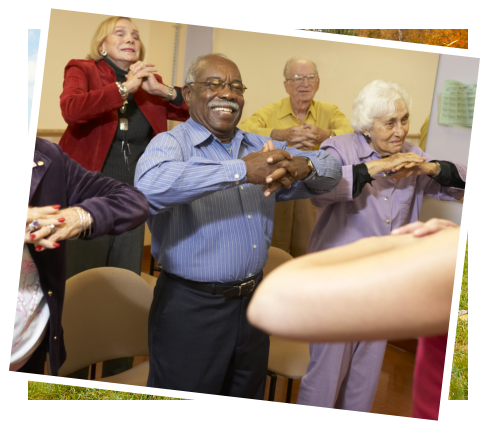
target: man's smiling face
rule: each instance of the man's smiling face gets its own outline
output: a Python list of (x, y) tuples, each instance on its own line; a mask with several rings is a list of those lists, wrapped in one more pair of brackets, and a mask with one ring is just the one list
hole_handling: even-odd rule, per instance
[(208, 56), (199, 62), (195, 75), (195, 83), (190, 85), (185, 85), (183, 91), (183, 95), (189, 108), (190, 115), (195, 121), (203, 126), (217, 137), (221, 142), (226, 143), (231, 141), (234, 136), (235, 129), (241, 117), (244, 104), (244, 99), (243, 95), (237, 94), (230, 89), (229, 85), (216, 92), (202, 83), (219, 79), (229, 84), (235, 83), (242, 83), (240, 73), (236, 65), (231, 61), (223, 57), (217, 56)]
[(319, 87), (320, 82), (318, 76), (313, 82), (308, 79), (305, 79), (297, 85), (292, 79), (295, 75), (304, 76), (316, 75), (317, 73), (316, 69), (313, 63), (307, 60), (300, 59), (292, 62), (287, 73), (287, 79), (284, 83), (285, 88), (291, 99), (292, 104), (303, 103), (311, 103)]

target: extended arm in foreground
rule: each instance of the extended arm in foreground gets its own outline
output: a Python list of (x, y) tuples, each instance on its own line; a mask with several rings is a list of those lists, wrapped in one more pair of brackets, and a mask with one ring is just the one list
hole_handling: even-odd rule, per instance
[(252, 324), (272, 334), (298, 340), (324, 342), (387, 339), (397, 339), (421, 336), (432, 336), (446, 333), (448, 329), (459, 234), (459, 228), (450, 228), (421, 239), (406, 235), (367, 238), (348, 245), (305, 256), (285, 264), (270, 274), (260, 285), (253, 298), (248, 311), (248, 318)]

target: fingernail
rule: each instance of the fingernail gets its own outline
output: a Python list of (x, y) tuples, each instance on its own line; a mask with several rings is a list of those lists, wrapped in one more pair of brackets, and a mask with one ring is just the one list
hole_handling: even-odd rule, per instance
[(53, 246), (56, 248), (59, 248), (60, 247), (60, 243), (55, 242), (54, 244), (53, 242)]
[(273, 162), (273, 158), (269, 158), (268, 157), (267, 162)]
[(270, 194), (271, 193), (267, 191), (266, 193), (265, 191), (265, 195), (267, 198)]
[(58, 203), (57, 205), (53, 205), (52, 207), (57, 210), (58, 209), (61, 207)]
[(30, 234), (30, 237), (33, 239), (37, 238), (36, 237), (36, 235), (34, 234)]
[(269, 183), (271, 183), (273, 179), (271, 178), (267, 178), (266, 182)]
[(38, 246), (34, 249), (37, 251), (41, 251), (43, 249), (42, 246)]
[(59, 222), (61, 223), (65, 221), (65, 218), (59, 218), (58, 221)]

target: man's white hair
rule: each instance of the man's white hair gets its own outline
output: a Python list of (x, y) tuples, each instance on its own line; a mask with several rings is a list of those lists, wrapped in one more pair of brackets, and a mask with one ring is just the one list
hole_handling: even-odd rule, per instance
[(353, 104), (353, 108), (352, 117), (350, 122), (353, 129), (357, 132), (363, 133), (372, 130), (374, 119), (391, 115), (395, 112), (397, 103), (402, 99), (405, 103), (409, 112), (411, 108), (412, 100), (405, 90), (397, 83), (382, 80), (375, 80), (364, 87), (360, 92)]
[(315, 63), (310, 59), (304, 56), (296, 56), (291, 58), (286, 62), (283, 73), (286, 80), (289, 78), (288, 75), (289, 70), (292, 63), (299, 60), (307, 61), (313, 64), (314, 67), (316, 71), (316, 74), (319, 76), (317, 67)]
[(187, 66), (184, 73), (184, 85), (186, 85), (190, 83), (191, 82), (195, 82), (195, 79), (196, 71), (201, 61), (210, 56), (217, 56), (222, 57), (228, 59), (226, 55), (218, 53), (211, 53), (207, 54), (201, 55), (193, 59)]

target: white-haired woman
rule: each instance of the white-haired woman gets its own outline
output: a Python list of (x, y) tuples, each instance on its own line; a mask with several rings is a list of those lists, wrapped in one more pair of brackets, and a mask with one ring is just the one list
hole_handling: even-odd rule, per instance
[[(405, 141), (408, 132), (411, 100), (407, 92), (396, 83), (376, 80), (364, 87), (354, 102), (351, 124), (355, 133), (335, 137), (324, 142), (320, 148), (334, 155), (342, 163), (343, 176), (339, 184), (332, 192), (313, 199), (312, 203), (318, 207), (318, 217), (309, 242), (308, 253), (324, 250), (351, 243), (365, 237), (389, 235), (392, 230), (418, 220), (423, 196), (427, 195), (443, 200), (458, 200), (463, 199), (467, 166), (446, 161), (435, 160), (415, 145)], [(310, 343), (311, 359), (306, 376), (302, 380), (298, 403), (319, 406), (360, 411), (370, 411), (375, 395), (387, 341), (361, 341), (344, 343)]]
[[(188, 119), (188, 109), (178, 88), (164, 84), (154, 65), (144, 61), (145, 51), (136, 26), (129, 18), (115, 16), (102, 21), (92, 38), (90, 52), (85, 60), (70, 60), (65, 69), (63, 91), (60, 98), (61, 112), (68, 126), (60, 141), (63, 151), (88, 170), (100, 172), (108, 177), (133, 185), (136, 164), (154, 135), (166, 131), (168, 119), (182, 121)], [(144, 224), (133, 230), (116, 237), (107, 235), (88, 242), (69, 242), (67, 248), (67, 278), (91, 268), (109, 266), (127, 269), (140, 275), (144, 237)], [(113, 374), (104, 372), (104, 376)]]

